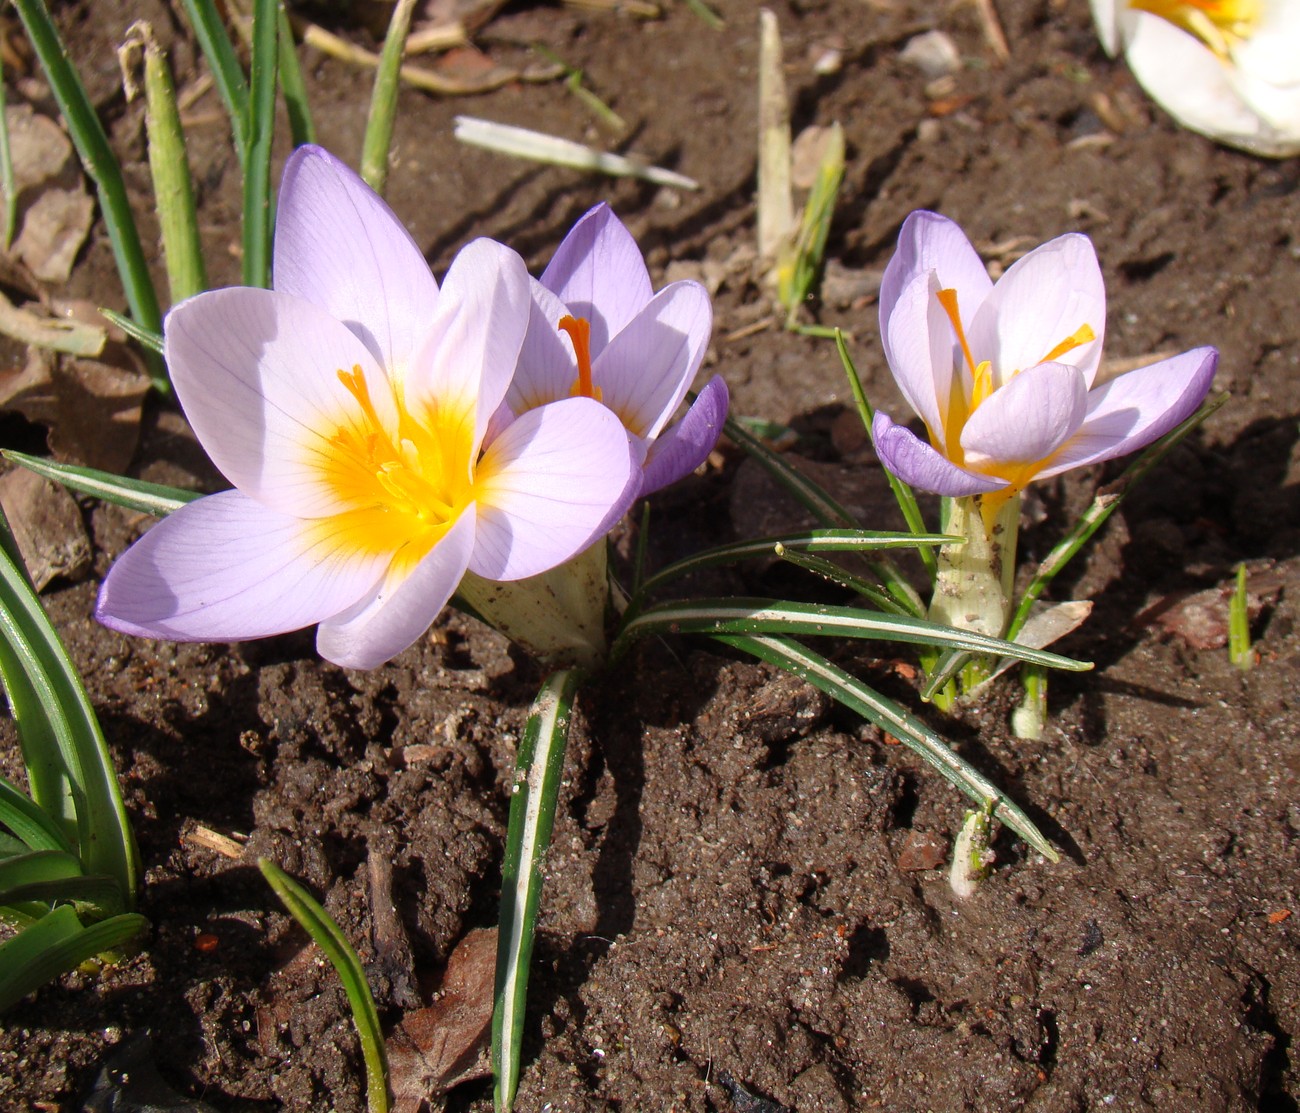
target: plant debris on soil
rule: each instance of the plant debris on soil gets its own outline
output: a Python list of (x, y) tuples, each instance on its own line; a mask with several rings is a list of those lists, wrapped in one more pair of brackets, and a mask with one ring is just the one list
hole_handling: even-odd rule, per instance
[[(896, 0), (777, 0), (795, 129), (841, 123), (849, 151), (823, 295), (805, 319), (844, 328), (874, 404), (904, 414), (876, 338), (874, 293), (903, 217), (923, 206), (955, 218), (995, 268), (1068, 229), (1092, 236), (1108, 280), (1108, 356), (1117, 360), (1214, 343), (1228, 404), (1141, 485), (1054, 589), (1055, 598), (1094, 599), (1093, 617), (1060, 647), (1098, 668), (1052, 678), (1050, 727), (1037, 743), (1009, 736), (1010, 680), (982, 704), (933, 725), (1031, 815), (1064, 855), (1050, 866), (1003, 831), (992, 875), (967, 902), (951, 895), (943, 865), (967, 801), (903, 749), (793, 679), (700, 642), (646, 643), (582, 691), (551, 852), (528, 1006), (519, 1110), (1295, 1110), (1300, 1089), (1293, 1039), (1300, 1010), (1300, 709), (1294, 692), (1300, 648), (1300, 315), (1300, 163), (1261, 161), (1178, 129), (1100, 49), (1082, 2), (997, 0), (1009, 58), (992, 46), (978, 5)], [(387, 1024), (457, 994), (452, 1044), (423, 1063), (434, 1108), (490, 1110), (473, 1028), (492, 980), (447, 966), (467, 936), (494, 925), (514, 750), (541, 672), (493, 631), (453, 612), (386, 668), (354, 674), (320, 662), (309, 633), (226, 647), (127, 640), (90, 619), (98, 579), (148, 521), (120, 509), (81, 502), (91, 556), (60, 568), (44, 599), (82, 671), (115, 757), (145, 863), (141, 909), (153, 926), (138, 952), (111, 968), (70, 973), (9, 1012), (0, 1035), (0, 1107), (79, 1111), (128, 1049), (176, 1108), (354, 1112), (364, 1107), (362, 1063), (340, 983), (263, 883), (255, 859), (267, 855), (317, 893), (361, 954)], [(685, 3), (660, 3), (661, 18), (520, 2), (494, 13), (474, 41), (494, 65), (522, 70), (545, 45), (630, 125), (616, 136), (563, 84), (512, 83), (479, 97), (401, 96), (388, 198), (440, 273), (463, 241), (491, 234), (542, 266), (575, 218), (607, 198), (646, 248), (656, 281), (693, 274), (716, 290), (716, 339), (704, 373), (727, 377), (735, 411), (791, 425), (791, 451), (871, 526), (896, 526), (883, 476), (853, 419), (833, 344), (783, 331), (753, 263), (758, 11), (744, 0), (714, 0), (726, 26), (715, 31)], [(196, 47), (160, 0), (104, 4), (59, 4), (60, 25), (124, 162), (147, 243), (155, 236), (138, 107), (123, 102), (112, 52), (134, 18), (152, 20), (186, 89), (201, 75)], [(799, 522), (799, 511), (736, 453), (724, 449), (709, 470), (653, 500), (651, 560)], [(457, 113), (530, 127), (642, 157), (700, 181), (696, 194), (516, 162), (451, 140)], [(215, 283), (237, 282), (238, 165), (211, 92), (186, 110), (204, 243)], [(369, 72), (301, 46), (320, 142), (355, 163), (369, 98)], [(149, 400), (133, 474), (206, 490), (220, 485), (172, 405)], [(1241, 672), (1186, 602), (1217, 607), (1242, 560), (1255, 572), (1256, 667)], [(1049, 481), (1021, 543), (1026, 561), (1042, 556), (1113, 468)], [(123, 308), (104, 229), (97, 222), (59, 296)], [(836, 658), (896, 698), (919, 707), (910, 670), (859, 642)], [(780, 565), (718, 573), (709, 590), (821, 592)], [(47, 427), (7, 414), (4, 444), (39, 449)], [(15, 96), (54, 117), (48, 89), (6, 66)], [(907, 47), (930, 30), (952, 40), (955, 69), (938, 52)], [(20, 775), (12, 725), (5, 723), (4, 773)], [(26, 347), (4, 341), (7, 374), (26, 366)]]

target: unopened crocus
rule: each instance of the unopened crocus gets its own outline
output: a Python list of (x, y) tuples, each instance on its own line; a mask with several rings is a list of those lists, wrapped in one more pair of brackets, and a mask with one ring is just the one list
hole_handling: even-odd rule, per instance
[(648, 494), (682, 477), (703, 463), (720, 435), (728, 406), (727, 388), (720, 376), (711, 379), (679, 422), (669, 425), (699, 369), (711, 334), (712, 312), (707, 290), (695, 281), (674, 281), (655, 294), (637, 242), (607, 205), (599, 204), (584, 215), (564, 239), (540, 280), (532, 283), (533, 308), (517, 371), (505, 398), (511, 414), (518, 415), (559, 399), (584, 396), (598, 400), (619, 417), (643, 466), (640, 494)]
[(1221, 142), (1262, 155), (1282, 157), (1300, 153), (1300, 5), (1293, 0), (1092, 0), (1093, 13), (1103, 45), (1110, 55), (1122, 53), (1144, 89), (1182, 125)]
[(440, 289), (417, 246), (392, 212), (351, 170), (318, 147), (296, 150), (285, 168), (274, 247), (274, 289), (232, 288), (201, 294), (176, 306), (165, 321), (165, 354), (178, 398), (202, 445), (235, 489), (194, 501), (154, 526), (109, 570), (96, 611), (106, 625), (133, 634), (176, 640), (243, 640), (318, 624), (317, 647), (325, 659), (364, 669), (390, 659), (421, 636), (469, 570), (488, 580), (513, 580), (542, 573), (588, 547), (635, 491), (639, 476), (621, 423), (599, 402), (579, 396), (531, 411), (485, 435), (514, 371), (530, 312), (529, 276), (519, 256), (491, 240), (477, 240), (458, 253)]
[(1104, 381), (1098, 375), (1105, 324), (1104, 283), (1091, 241), (1079, 234), (1062, 235), (1017, 260), (994, 284), (972, 245), (954, 222), (932, 212), (915, 212), (903, 223), (897, 251), (881, 279), (880, 314), (883, 349), (900, 390), (926, 427), (924, 440), (880, 411), (873, 420), (873, 439), (882, 464), (909, 485), (948, 497), (943, 530), (965, 541), (942, 547), (930, 615), (936, 621), (1001, 637), (1009, 622), (1020, 492), (1031, 482), (1130, 453), (1174, 429), (1198, 407), (1211, 385), (1218, 356), (1213, 348), (1199, 348)]

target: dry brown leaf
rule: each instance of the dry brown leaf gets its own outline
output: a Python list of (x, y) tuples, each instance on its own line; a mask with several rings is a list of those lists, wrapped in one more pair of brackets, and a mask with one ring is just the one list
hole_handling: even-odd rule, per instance
[(459, 1083), (486, 1076), (491, 1072), (484, 1053), (493, 1009), (497, 939), (496, 929), (477, 929), (468, 933), (451, 953), (437, 998), (429, 1007), (407, 1013), (387, 1041), (390, 1078), (397, 1113), (414, 1113), (425, 1100), (446, 1092)]
[(22, 191), (61, 175), (73, 151), (71, 140), (55, 120), (36, 113), (30, 105), (18, 104), (5, 107), (5, 121), (8, 129), (16, 190), (20, 196)]
[(91, 549), (79, 508), (72, 496), (62, 486), (23, 468), (16, 468), (0, 477), (0, 502), (35, 588), (39, 591), (56, 578), (78, 579), (90, 569)]
[(41, 280), (52, 283), (65, 283), (69, 277), (77, 254), (86, 240), (93, 219), (94, 203), (83, 188), (67, 189), (52, 187), (42, 191), (28, 208), (23, 218), (21, 231), (12, 248), (14, 254)]

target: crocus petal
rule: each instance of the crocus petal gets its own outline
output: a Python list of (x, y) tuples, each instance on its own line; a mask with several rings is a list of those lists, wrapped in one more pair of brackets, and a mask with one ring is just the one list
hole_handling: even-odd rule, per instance
[(505, 395), (517, 362), (529, 318), (529, 279), (524, 262), (513, 250), (484, 237), (468, 244), (457, 254), (444, 280), (432, 321), (427, 323), (427, 335), (406, 380), (406, 404), (476, 413), (474, 446), (480, 445), (490, 421)]
[(888, 319), (882, 318), (882, 343), (890, 369), (903, 396), (935, 437), (942, 443), (945, 431), (944, 426), (953, 384), (955, 336), (936, 294), (940, 288), (938, 277), (931, 271), (917, 273), (896, 298)]
[[(995, 387), (1000, 387), (1012, 375), (1049, 359), (1080, 368), (1090, 386), (1100, 360), (1105, 326), (1105, 285), (1093, 246), (1087, 237), (1076, 233), (1060, 236), (1017, 260), (1000, 278), (976, 314), (967, 337), (977, 360), (991, 360)], [(1086, 324), (1095, 338), (1054, 356), (1059, 346)]]
[(317, 649), (322, 657), (345, 668), (365, 669), (378, 667), (414, 643), (427, 629), (446, 604), (464, 576), (475, 541), (475, 509), (472, 503), (423, 559), (411, 570), (400, 573), (391, 571), (377, 590), (344, 612), (320, 623), (317, 635)]
[(469, 569), (484, 578), (505, 581), (528, 577), (550, 569), (588, 547), (628, 508), (640, 485), (640, 454), (635, 455), (623, 425), (609, 409), (592, 399), (577, 397), (556, 402), (527, 412), (508, 426), (486, 451), (478, 464), (478, 539)]
[(1087, 412), (1080, 428), (1064, 445), (1041, 475), (1042, 479), (1070, 469), (1118, 457), (1144, 447), (1177, 426), (1195, 411), (1212, 385), (1219, 355), (1215, 349), (1202, 347), (1122, 375), (1089, 392)]
[(703, 286), (693, 281), (676, 281), (663, 289), (616, 335), (593, 362), (592, 377), (605, 405), (617, 413), (631, 433), (651, 439), (657, 436), (685, 396), (701, 362), (711, 334), (712, 315), (709, 297)]
[(645, 496), (666, 486), (691, 473), (707, 459), (721, 434), (728, 410), (729, 394), (725, 381), (719, 376), (714, 376), (701, 391), (690, 408), (680, 421), (666, 430), (650, 447), (643, 473), (640, 495)]
[(438, 287), (417, 244), (385, 203), (345, 164), (317, 146), (299, 147), (286, 162), (277, 212), (274, 251), (274, 289), (315, 303), (358, 335), (380, 365), (401, 376), (433, 312)]
[(651, 298), (652, 288), (640, 249), (626, 228), (607, 205), (602, 203), (589, 210), (571, 229), (542, 275), (541, 282), (564, 302), (574, 316), (587, 319), (591, 324), (591, 350), (594, 358), (613, 337), (624, 328)]
[(901, 292), (920, 274), (936, 272), (940, 288), (957, 289), (959, 310), (964, 326), (968, 328), (973, 316), (993, 285), (978, 254), (958, 225), (940, 214), (919, 210), (907, 216), (900, 230), (897, 250), (887, 265), (882, 279), (879, 300), (882, 330)]
[(975, 474), (957, 466), (918, 438), (906, 427), (896, 424), (884, 412), (876, 411), (872, 426), (875, 450), (883, 466), (912, 487), (950, 497), (957, 497), (991, 492), (1008, 486), (1005, 481), (987, 476)]
[(1091, 0), (1091, 8), (1098, 34), (1104, 49), (1109, 56), (1114, 57), (1122, 48), (1122, 32), (1120, 22), (1121, 13), (1128, 10), (1127, 0)]
[(336, 614), (371, 592), (385, 570), (386, 556), (355, 551), (327, 521), (309, 522), (270, 510), (238, 492), (227, 491), (194, 501), (159, 522), (113, 564), (100, 591), (95, 613), (101, 623), (133, 635), (184, 641), (228, 641), (256, 638), (299, 629)]
[(1253, 34), (1232, 48), (1232, 62), (1238, 71), (1250, 74), (1259, 81), (1276, 87), (1295, 86), (1300, 80), (1300, 75), (1297, 71), (1297, 55), (1300, 50), (1300, 9), (1293, 0), (1262, 0), (1260, 18)]
[(1088, 396), (1082, 373), (1077, 368), (1057, 363), (1046, 363), (1023, 372), (989, 397), (970, 417), (964, 427), (961, 439), (965, 465), (982, 472), (1016, 469), (1043, 460), (1056, 450), (1080, 427), (1086, 413)]
[[(337, 372), (359, 367), (367, 379), (374, 410), (387, 430), (397, 430), (396, 406), (384, 375), (361, 340), (318, 306), (278, 292), (238, 287), (202, 293), (181, 303), (166, 316), (164, 350), (177, 395), (196, 434), (212, 461), (233, 484), (269, 507), (301, 517), (316, 517), (346, 509), (320, 467), (320, 454), (332, 435), (365, 419)], [(356, 424), (359, 436), (372, 431), (368, 425)]]
[(576, 357), (572, 341), (558, 326), (559, 321), (570, 314), (570, 310), (561, 299), (536, 280), (530, 279), (531, 304), (528, 325), (516, 368), (505, 399), (513, 413), (518, 414), (547, 403), (569, 397), (578, 376)]

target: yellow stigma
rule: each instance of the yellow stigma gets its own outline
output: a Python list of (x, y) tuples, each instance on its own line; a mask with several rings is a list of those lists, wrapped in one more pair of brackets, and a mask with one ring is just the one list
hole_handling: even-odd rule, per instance
[(573, 346), (578, 368), (578, 377), (570, 389), (570, 396), (581, 396), (601, 401), (601, 391), (593, 385), (590, 349), (590, 322), (586, 319), (567, 315), (558, 321), (558, 329), (568, 334)]
[(1221, 59), (1229, 57), (1233, 47), (1250, 38), (1260, 23), (1262, 11), (1262, 0), (1130, 0), (1130, 7), (1158, 16), (1188, 32), (1200, 40)]
[(433, 406), (415, 413), (385, 378), (380, 389), (391, 392), (396, 421), (382, 419), (363, 368), (355, 366), (350, 370), (338, 369), (337, 376), (356, 404), (341, 420), (316, 453), (327, 483), (347, 509), (328, 520), (330, 530), (344, 529), (349, 534), (349, 546), (362, 551), (395, 553), (399, 562), (414, 564), (443, 536), (473, 498), (472, 461), (474, 414), (473, 406)]

